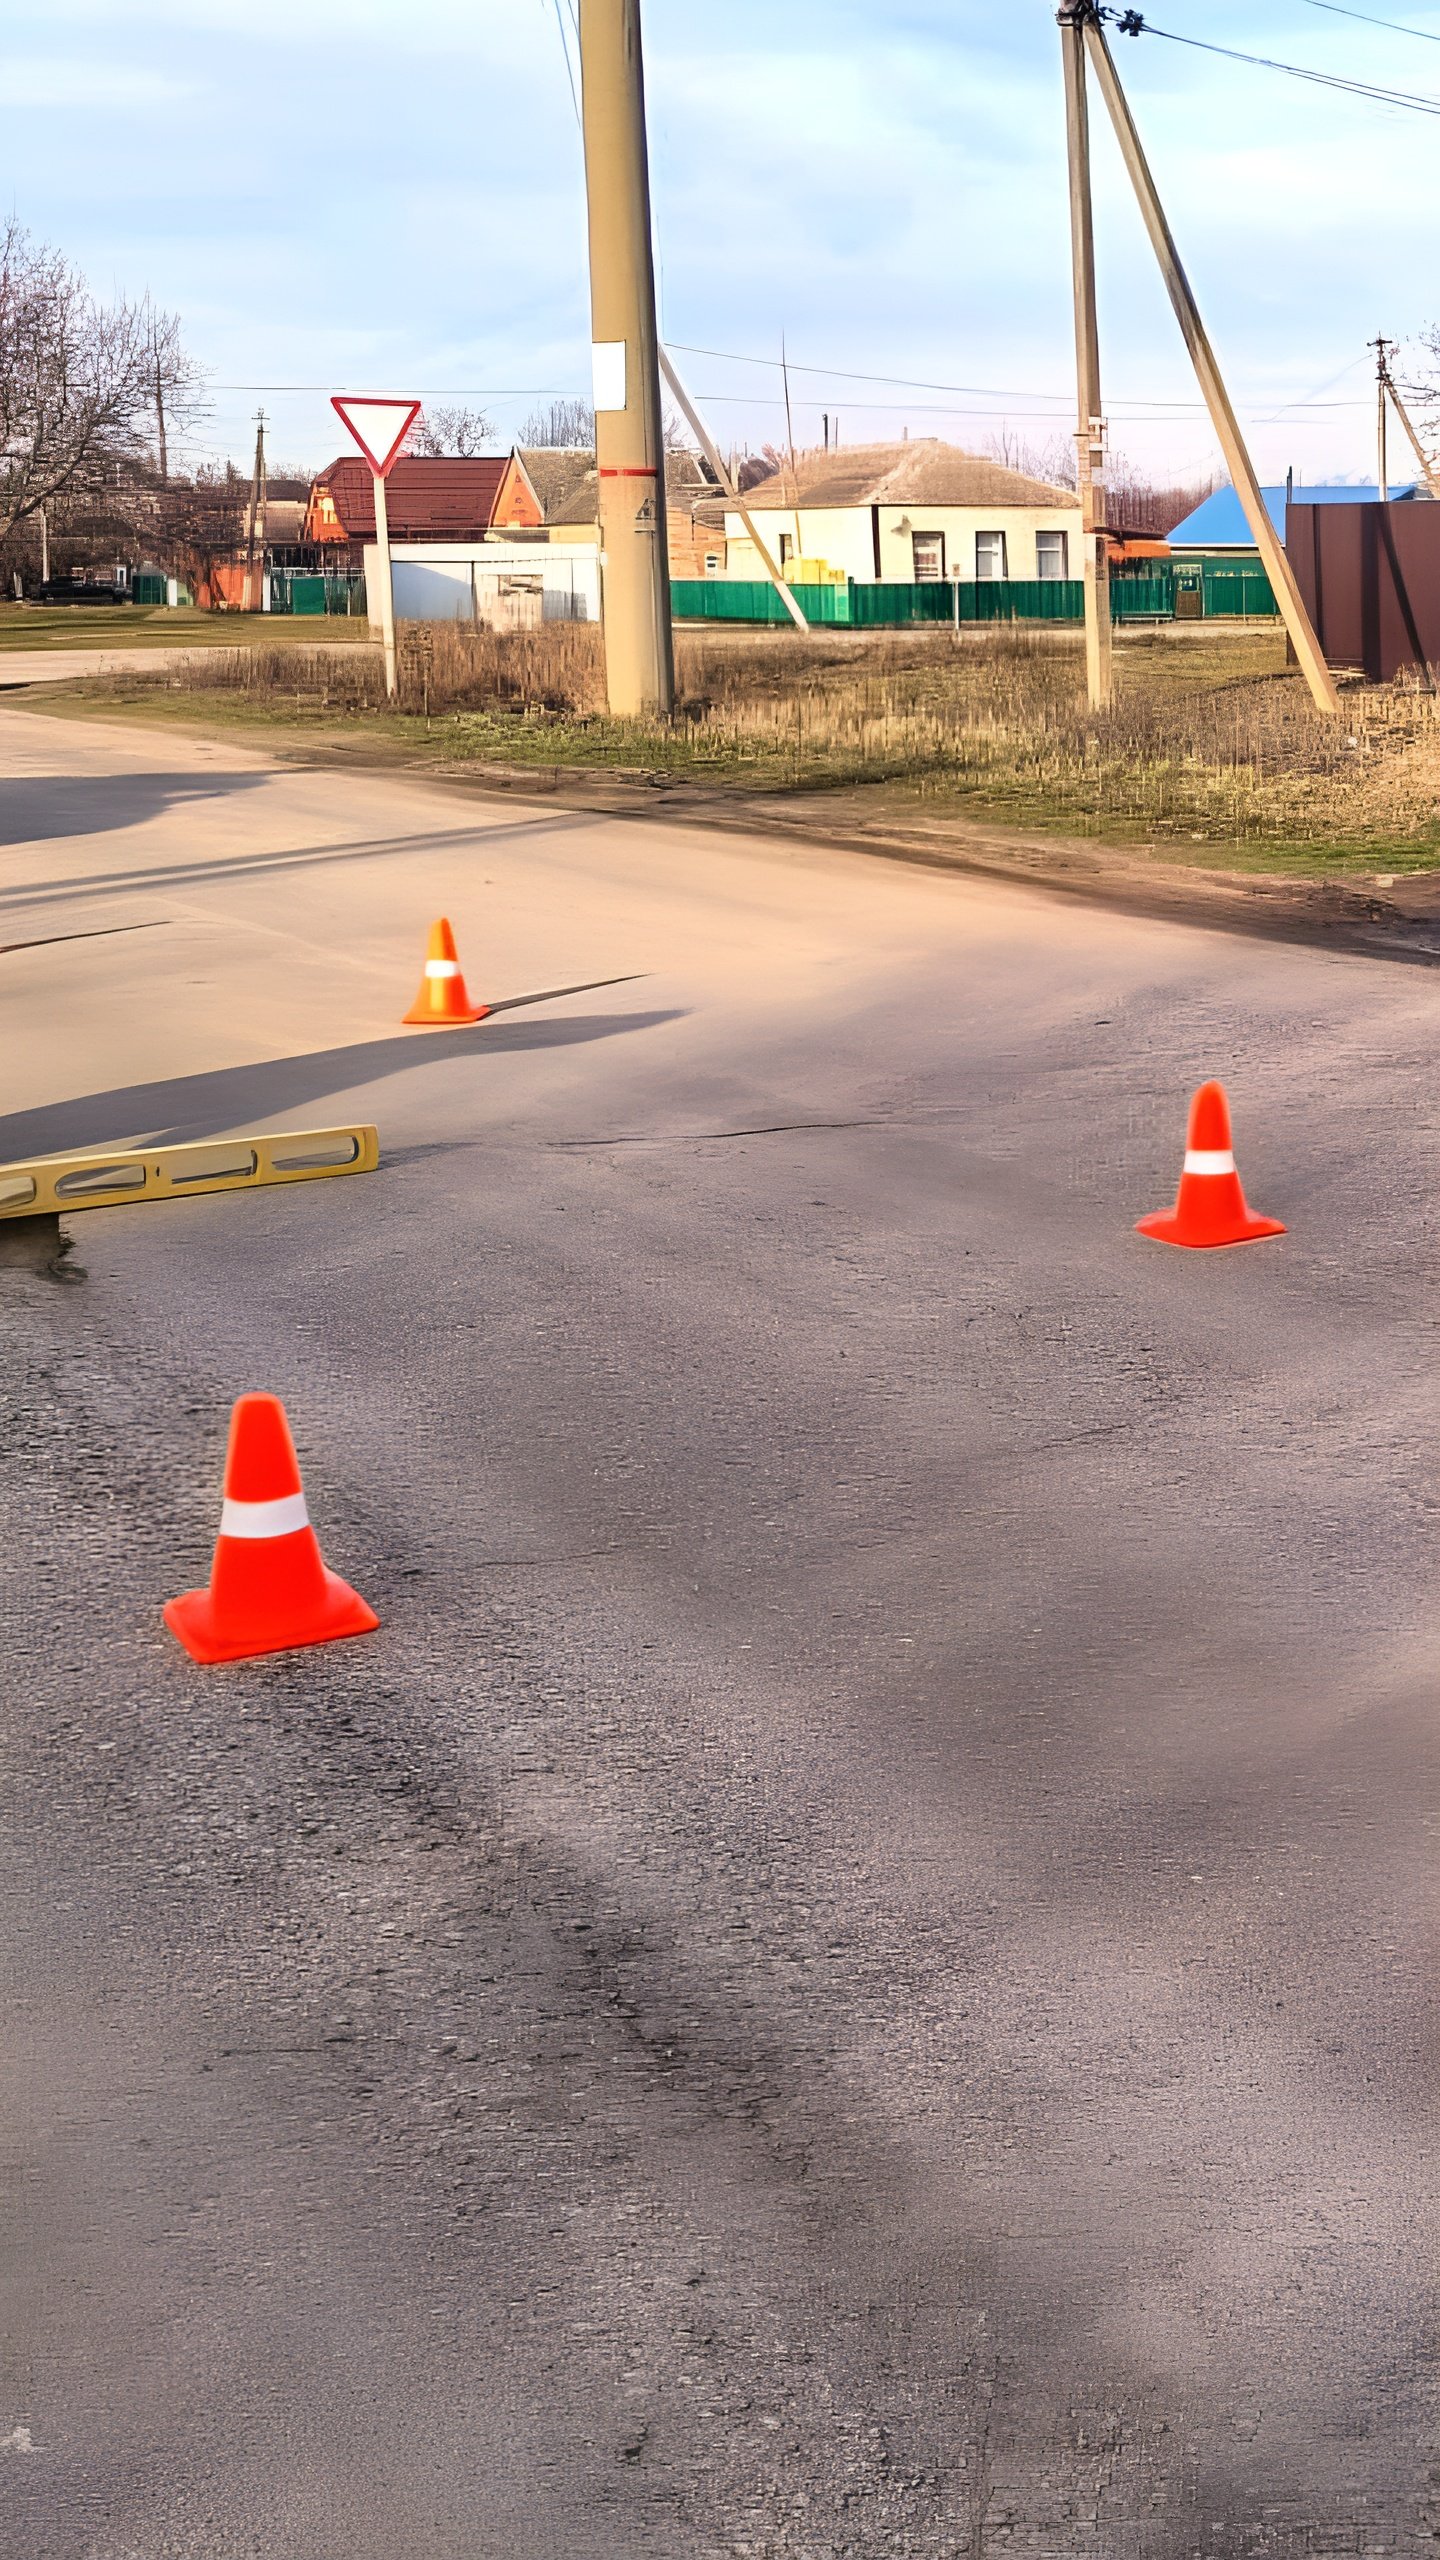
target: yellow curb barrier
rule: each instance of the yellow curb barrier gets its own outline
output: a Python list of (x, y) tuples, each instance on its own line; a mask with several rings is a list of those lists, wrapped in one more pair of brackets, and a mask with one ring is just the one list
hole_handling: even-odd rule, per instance
[(243, 1136), (182, 1146), (83, 1152), (0, 1167), (0, 1220), (121, 1205), (177, 1200), (201, 1193), (244, 1190), (374, 1171), (380, 1162), (376, 1127), (360, 1126)]

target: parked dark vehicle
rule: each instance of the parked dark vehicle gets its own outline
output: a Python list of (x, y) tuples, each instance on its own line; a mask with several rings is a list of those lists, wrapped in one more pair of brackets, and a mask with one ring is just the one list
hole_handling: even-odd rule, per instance
[(31, 600), (43, 604), (122, 604), (129, 601), (129, 590), (112, 583), (89, 582), (68, 578), (53, 578), (34, 590)]

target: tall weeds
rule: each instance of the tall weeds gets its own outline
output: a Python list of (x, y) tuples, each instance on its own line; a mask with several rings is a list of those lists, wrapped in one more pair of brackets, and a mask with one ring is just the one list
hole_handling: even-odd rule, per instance
[[(608, 719), (599, 632), (591, 626), (558, 624), (510, 635), (443, 623), (402, 630), (398, 710), (407, 720), (426, 719), (447, 754), (528, 763), (588, 763), (689, 774), (724, 785), (785, 790), (887, 780), (906, 783), (930, 802), (958, 796), (1019, 818), (1059, 820), (1081, 832), (1111, 829), (1256, 843), (1429, 845), (1440, 813), (1440, 730), (1435, 695), (1418, 687), (1351, 690), (1340, 724), (1316, 714), (1272, 633), (1124, 635), (1117, 707), (1100, 716), (1085, 707), (1082, 658), (1074, 634), (1005, 629), (814, 635), (707, 628), (677, 634), (678, 717), (671, 726)], [(190, 690), (229, 692), (303, 718), (388, 714), (379, 653), (290, 647), (196, 655), (179, 680)]]

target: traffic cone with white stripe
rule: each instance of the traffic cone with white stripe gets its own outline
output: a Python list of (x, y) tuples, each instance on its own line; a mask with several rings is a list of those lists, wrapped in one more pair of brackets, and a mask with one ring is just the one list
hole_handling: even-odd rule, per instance
[(1228, 1246), (1285, 1234), (1283, 1223), (1254, 1215), (1248, 1208), (1235, 1164), (1228, 1100), (1222, 1086), (1213, 1080), (1200, 1087), (1192, 1101), (1186, 1151), (1175, 1208), (1138, 1221), (1137, 1232), (1179, 1246), (1197, 1248)]
[(448, 919), (441, 917), (431, 928), (427, 957), (419, 991), (411, 1009), (402, 1019), (407, 1024), (434, 1025), (472, 1024), (486, 1017), (489, 1007), (473, 1005), (469, 998), (459, 963), (454, 935)]
[(242, 1395), (233, 1408), (227, 1453), (222, 1513), (209, 1587), (166, 1603), (163, 1613), (167, 1626), (196, 1661), (212, 1663), (302, 1647), (375, 1630), (380, 1621), (358, 1594), (326, 1568), (308, 1516), (295, 1452), (282, 1403), (271, 1394)]

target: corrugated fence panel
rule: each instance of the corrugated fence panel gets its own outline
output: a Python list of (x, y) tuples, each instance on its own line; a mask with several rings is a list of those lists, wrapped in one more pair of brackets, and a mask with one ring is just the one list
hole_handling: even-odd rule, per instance
[[(793, 591), (809, 622), (891, 628), (958, 621), (963, 624), (1002, 622), (1084, 623), (1084, 589), (1080, 580), (946, 581), (797, 585)], [(769, 582), (710, 579), (672, 582), (672, 609), (676, 619), (782, 624), (789, 618)], [(1164, 564), (1144, 573), (1121, 570), (1111, 580), (1112, 611), (1116, 622), (1175, 618), (1175, 574)], [(1205, 568), (1204, 610), (1211, 615), (1273, 616), (1277, 610), (1269, 581), (1260, 569)]]
[(1258, 567), (1229, 567), (1206, 562), (1204, 566), (1204, 609), (1206, 616), (1273, 618), (1278, 617), (1278, 607), (1268, 576)]
[(1173, 571), (1163, 567), (1147, 574), (1125, 571), (1111, 576), (1112, 618), (1118, 622), (1133, 619), (1173, 619), (1175, 608), (1175, 584)]
[(911, 583), (884, 582), (873, 584), (851, 584), (850, 620), (857, 626), (896, 627), (918, 623), (949, 622), (954, 616), (953, 589), (949, 581), (927, 581)]
[(960, 622), (1028, 621), (1073, 622), (1084, 621), (1084, 583), (1072, 580), (960, 582), (955, 591)]
[[(709, 579), (671, 581), (672, 613), (678, 620), (706, 620), (789, 625), (790, 618), (779, 595), (768, 581)], [(809, 623), (844, 624), (850, 620), (849, 595), (846, 586), (798, 584), (791, 591)]]

